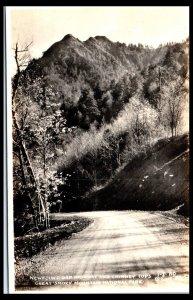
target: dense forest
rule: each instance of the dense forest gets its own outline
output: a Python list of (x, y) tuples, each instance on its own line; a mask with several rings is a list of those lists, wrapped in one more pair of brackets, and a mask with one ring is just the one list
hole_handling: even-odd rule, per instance
[(27, 232), (35, 227), (41, 227), (45, 218), (45, 211), (78, 211), (83, 209), (82, 203), (83, 199), (108, 184), (120, 170), (136, 156), (146, 152), (161, 138), (173, 137), (185, 132), (186, 127), (184, 114), (188, 111), (189, 45), (189, 39), (179, 43), (171, 43), (154, 48), (142, 45), (115, 43), (100, 35), (82, 42), (68, 33), (61, 41), (54, 44), (37, 59), (30, 60), (27, 66), (22, 65), (23, 53), (16, 47), (15, 51), (16, 55), (17, 72), (12, 81), (13, 91), (13, 121), (14, 199), (15, 235)]

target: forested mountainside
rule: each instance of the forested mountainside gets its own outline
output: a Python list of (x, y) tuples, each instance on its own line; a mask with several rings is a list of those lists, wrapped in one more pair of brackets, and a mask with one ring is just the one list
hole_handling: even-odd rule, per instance
[(18, 129), (28, 155), (41, 194), (51, 211), (56, 209), (57, 201), (62, 201), (62, 209), (68, 211), (81, 210), (82, 197), (99, 188), (113, 178), (116, 172), (140, 153), (145, 152), (159, 139), (183, 133), (185, 120), (184, 113), (188, 110), (189, 46), (189, 40), (160, 46), (156, 49), (141, 45), (128, 45), (118, 42), (114, 43), (104, 36), (92, 37), (83, 42), (68, 33), (61, 41), (57, 42), (44, 52), (41, 58), (31, 60), (26, 69), (19, 74), (19, 82), (17, 74), (13, 79), (13, 91), (17, 85), (15, 100), (15, 113), (19, 128), (13, 128), (14, 142), (13, 146), (14, 154), (14, 196), (15, 218), (20, 221), (20, 215), (27, 206), (29, 211), (32, 206), (31, 200), (28, 196), (31, 182), (26, 176), (21, 150), (17, 142)]
[[(159, 89), (164, 82), (173, 79), (177, 76), (186, 77), (188, 65), (187, 57), (188, 41), (181, 44), (177, 44), (161, 46), (156, 49), (151, 49), (147, 47), (114, 43), (102, 36), (97, 36), (86, 41), (82, 42), (70, 35), (66, 35), (61, 41), (54, 44), (43, 54), (42, 58), (36, 60), (32, 60), (26, 72), (32, 78), (41, 78), (41, 86), (43, 90), (40, 96), (44, 96), (41, 104), (37, 96), (37, 100), (44, 108), (51, 103), (60, 103), (62, 111), (67, 121), (67, 126), (78, 126), (87, 130), (94, 121), (99, 127), (102, 122), (107, 122), (116, 117), (118, 113), (124, 106), (132, 96), (138, 93), (156, 107), (159, 97)], [(52, 89), (53, 97), (50, 96), (50, 89)], [(46, 101), (46, 97), (50, 98)]]

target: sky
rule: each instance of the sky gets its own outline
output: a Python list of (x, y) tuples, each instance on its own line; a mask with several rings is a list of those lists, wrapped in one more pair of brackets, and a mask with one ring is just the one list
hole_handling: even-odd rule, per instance
[(10, 35), (10, 46), (13, 47), (17, 40), (21, 44), (33, 42), (30, 48), (32, 58), (37, 58), (42, 56), (43, 51), (47, 50), (52, 44), (62, 39), (66, 34), (70, 34), (82, 41), (86, 40), (92, 36), (101, 35), (105, 36), (114, 42), (118, 41), (127, 44), (131, 43), (135, 44), (140, 43), (155, 47), (162, 43), (172, 41), (177, 42), (186, 39), (189, 35), (189, 6), (171, 6), (151, 7), (115, 6), (77, 7), (64, 6), (58, 7), (42, 7), (38, 6), (28, 7), (19, 7), (7, 7), (7, 34)]

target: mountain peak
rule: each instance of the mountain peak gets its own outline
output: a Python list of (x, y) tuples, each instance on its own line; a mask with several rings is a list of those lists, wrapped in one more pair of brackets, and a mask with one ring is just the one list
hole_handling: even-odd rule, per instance
[(112, 43), (106, 36), (95, 36), (95, 39), (100, 41), (107, 42), (111, 42)]
[(62, 40), (62, 41), (66, 40), (64, 41), (69, 40), (75, 39), (73, 35), (71, 34), (67, 34), (67, 36), (66, 34)]
[(86, 40), (87, 41), (95, 41), (95, 38), (91, 37)]

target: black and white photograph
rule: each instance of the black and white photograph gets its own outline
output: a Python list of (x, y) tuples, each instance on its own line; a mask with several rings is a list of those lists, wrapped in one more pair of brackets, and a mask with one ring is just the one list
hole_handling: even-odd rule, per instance
[(8, 191), (7, 200), (9, 293), (63, 293), (128, 293), (189, 293), (189, 6), (183, 6), (35, 6), (6, 6), (5, 10), (6, 18), (6, 78)]

